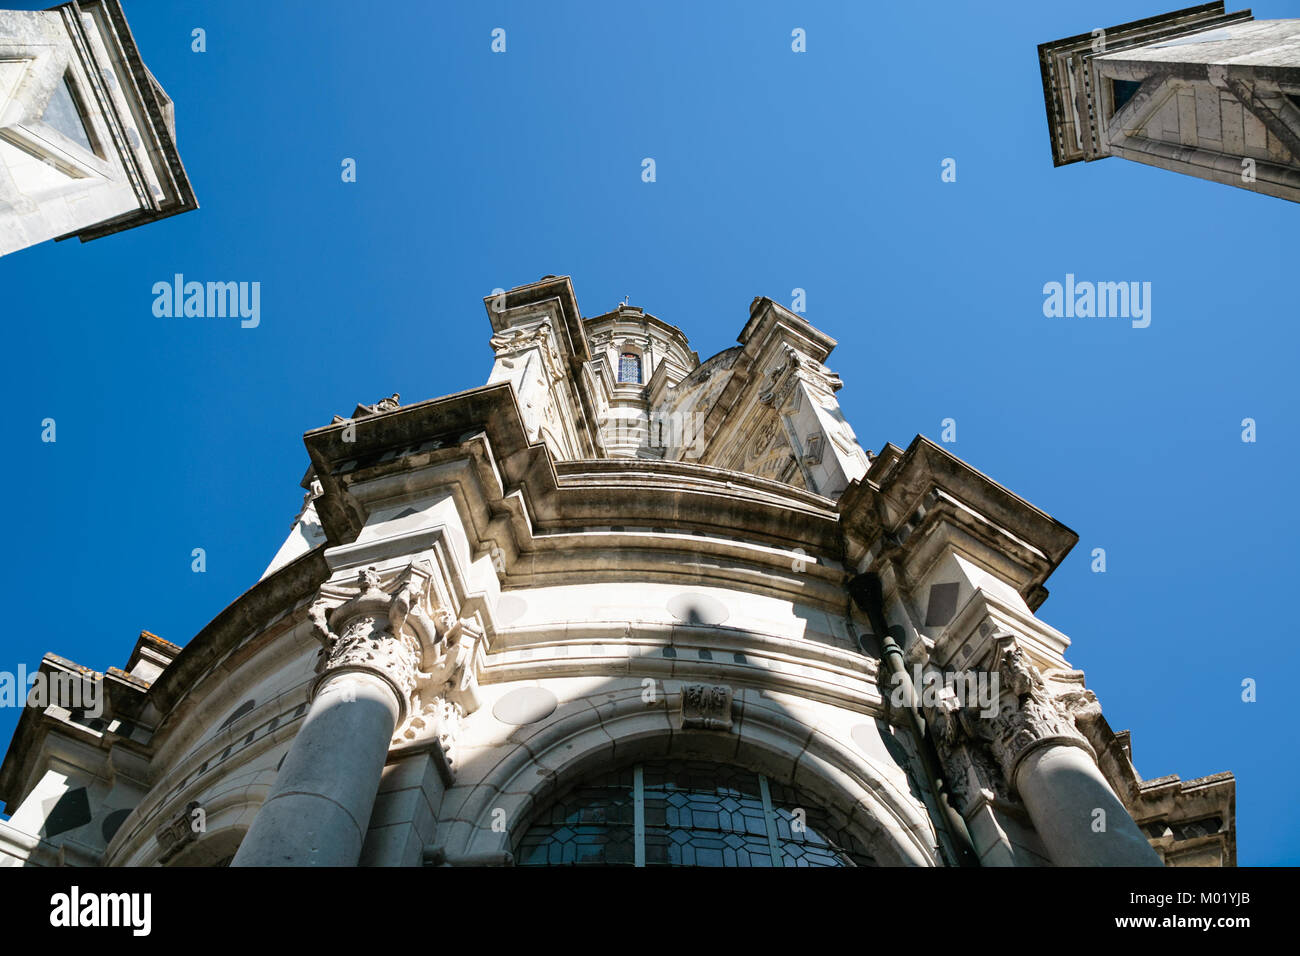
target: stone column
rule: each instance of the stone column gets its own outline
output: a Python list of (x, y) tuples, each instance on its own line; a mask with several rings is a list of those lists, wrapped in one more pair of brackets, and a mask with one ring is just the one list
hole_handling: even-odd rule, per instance
[(1059, 866), (1163, 866), (1159, 858), (1099, 770), (1091, 746), (1075, 726), (1072, 717), (1048, 694), (1044, 681), (1019, 649), (1012, 643), (1002, 650), (998, 672), (1005, 697), (1012, 701), (998, 717), (992, 719), (986, 733), (1007, 780), (1020, 797), (1052, 862)]
[(362, 574), (362, 592), (331, 615), (331, 624), (342, 632), (337, 638), (325, 623), (325, 608), (319, 604), (313, 608), (313, 620), (325, 641), (311, 707), (288, 753), (271, 792), (255, 818), (231, 866), (356, 866), (395, 729), (405, 720), (416, 684), (422, 652), (420, 641), (402, 630), (415, 591), (403, 591), (394, 600), (380, 588), (374, 569)]
[(345, 672), (328, 676), (317, 689), (312, 705), (277, 777), (274, 788), (257, 815), (231, 866), (354, 866), (358, 861), (391, 739), (403, 709), (390, 683), (366, 672)]
[[(1162, 862), (1104, 778), (1091, 754), (1079, 747), (1048, 744), (1030, 750), (1020, 762), (1014, 784), (1053, 862), (1060, 866), (1162, 866)], [(1104, 823), (1104, 830), (1095, 829)]]

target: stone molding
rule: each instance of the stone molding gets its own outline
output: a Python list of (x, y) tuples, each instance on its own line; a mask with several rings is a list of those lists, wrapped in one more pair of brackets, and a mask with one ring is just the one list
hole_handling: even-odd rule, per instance
[[(730, 734), (682, 733), (675, 717), (678, 693), (662, 695), (648, 707), (640, 686), (626, 688), (596, 708), (582, 707), (574, 714), (564, 700), (555, 714), (522, 733), (474, 783), (449, 789), (444, 806), (447, 826), (436, 837), (448, 857), (507, 851), (536, 813), (593, 767), (665, 756), (689, 759), (716, 759), (743, 764), (804, 789), (844, 816), (842, 824), (852, 826), (882, 865), (936, 866), (934, 828), (920, 803), (881, 761), (836, 734), (815, 729), (771, 699), (749, 688), (733, 688), (733, 722)], [(505, 811), (504, 827), (497, 823)]]
[[(24, 73), (9, 99), (0, 101), (0, 126), (6, 139), (65, 173), (68, 182), (54, 189), (60, 202), (51, 204), (49, 196), (37, 203), (18, 192), (7, 176), (0, 176), (0, 208), (8, 204), (10, 216), (19, 217), (19, 245), (0, 246), (0, 254), (50, 239), (78, 236), (84, 242), (199, 207), (176, 146), (172, 103), (142, 61), (119, 0), (84, 0), (43, 11), (0, 11), (0, 58)], [(43, 121), (45, 107), (65, 75), (71, 75), (83, 109), (83, 120), (95, 145), (89, 150), (71, 141)], [(56, 214), (67, 204), (88, 207), (71, 214)]]

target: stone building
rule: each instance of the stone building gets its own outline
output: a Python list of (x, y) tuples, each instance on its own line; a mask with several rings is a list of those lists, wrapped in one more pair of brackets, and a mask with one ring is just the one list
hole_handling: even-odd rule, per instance
[(1114, 732), (1065, 654), (1069, 639), (1037, 616), (1047, 578), (1077, 540), (1069, 529), (925, 438), (866, 452), (839, 409), (830, 337), (768, 298), (755, 298), (735, 346), (701, 362), (681, 330), (631, 305), (584, 319), (568, 278), (552, 277), (485, 299), (496, 359), (486, 386), (406, 405), (395, 395), (306, 433), (305, 500), (289, 537), (260, 580), (181, 648), (144, 632), (123, 667), (99, 673), (47, 654), (41, 674), (102, 693), (28, 704), (0, 771), (0, 793), (13, 817), (0, 827), (0, 859), (35, 865), (853, 865), (1235, 864), (1233, 775), (1145, 780), (1134, 770), (1128, 732)]
[(173, 104), (142, 61), (118, 0), (80, 0), (42, 11), (0, 11), (0, 256), (51, 239), (79, 237), (83, 242), (197, 208), (197, 201), (177, 151)]
[(1293, 201), (1300, 201), (1300, 20), (1255, 20), (1249, 10), (1226, 14), (1223, 2), (1215, 2), (1043, 44), (1038, 49), (1053, 159), (1057, 166), (1115, 156)]

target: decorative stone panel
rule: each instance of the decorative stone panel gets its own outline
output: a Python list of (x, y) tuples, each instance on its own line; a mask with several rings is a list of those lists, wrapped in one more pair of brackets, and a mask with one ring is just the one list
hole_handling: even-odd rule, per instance
[(732, 724), (731, 712), (733, 695), (731, 688), (725, 685), (689, 684), (683, 687), (681, 694), (681, 709), (682, 725), (684, 729), (696, 729), (730, 731)]

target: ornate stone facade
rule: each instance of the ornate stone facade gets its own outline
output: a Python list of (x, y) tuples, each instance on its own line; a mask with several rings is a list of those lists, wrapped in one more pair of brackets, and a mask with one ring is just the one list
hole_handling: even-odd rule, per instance
[[(0, 792), (14, 817), (0, 828), (0, 859), (9, 863), (499, 865), (567, 860), (609, 846), (609, 862), (690, 862), (681, 841), (580, 803), (596, 782), (643, 809), (668, 787), (754, 815), (717, 860), (829, 865), (1233, 864), (1233, 777), (1143, 780), (1065, 652), (1069, 639), (1037, 616), (1047, 578), (1077, 540), (1071, 531), (924, 438), (867, 454), (840, 412), (830, 337), (768, 298), (754, 299), (736, 345), (701, 363), (680, 330), (630, 305), (584, 319), (568, 278), (549, 278), (485, 298), (494, 362), (488, 385), (450, 397), (402, 404), (397, 394), (306, 433), (305, 501), (291, 534), (261, 579), (182, 648), (144, 634), (124, 669), (102, 674), (107, 706), (101, 719), (58, 708), (28, 708), (0, 771)], [(606, 841), (574, 847), (566, 814), (609, 829)], [(816, 845), (777, 825), (783, 814), (816, 823)], [(1107, 836), (1083, 839), (1079, 821), (1098, 809), (1108, 816)], [(190, 836), (177, 823), (197, 804), (205, 823)], [(53, 675), (76, 667), (51, 654), (41, 667)]]

